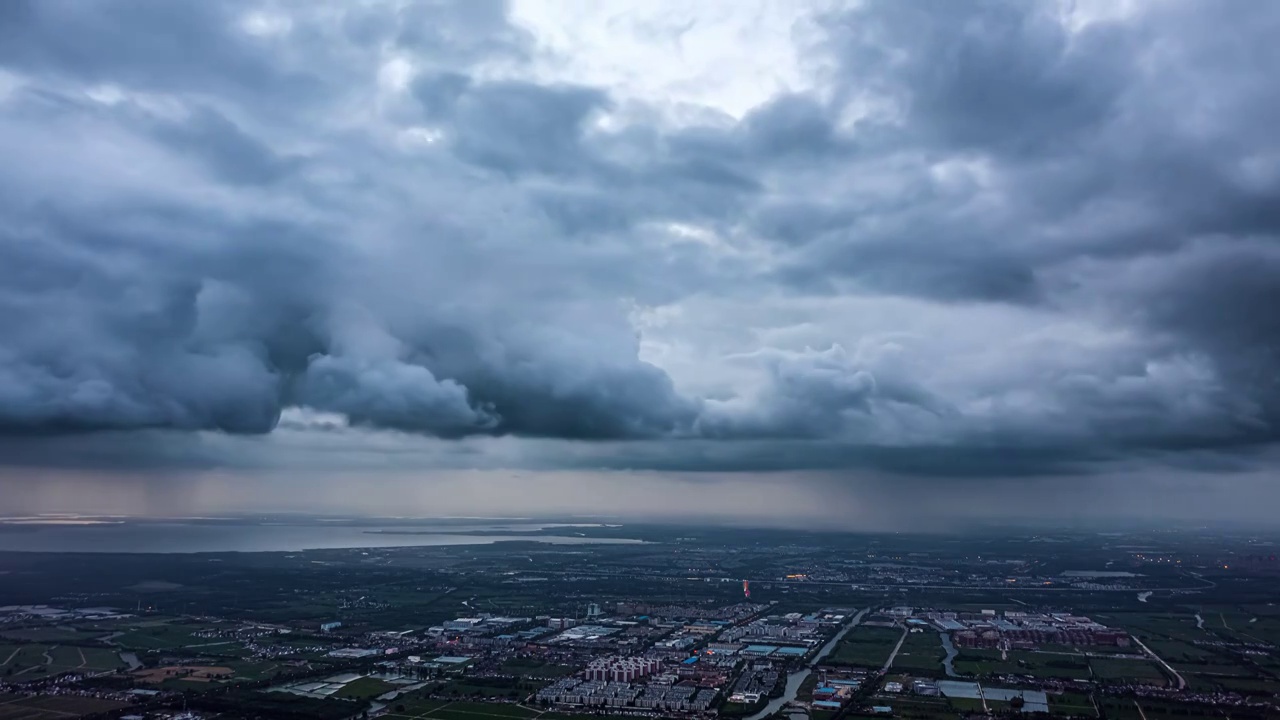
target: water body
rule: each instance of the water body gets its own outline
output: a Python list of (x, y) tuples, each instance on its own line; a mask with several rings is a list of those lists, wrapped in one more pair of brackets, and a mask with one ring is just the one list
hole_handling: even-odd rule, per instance
[(760, 720), (771, 715), (796, 698), (799, 689), (812, 671), (812, 667), (816, 665), (831, 652), (845, 635), (858, 625), (867, 610), (863, 609), (856, 614), (845, 626), (842, 630), (824, 645), (807, 668), (793, 672), (788, 676), (783, 695), (770, 701), (763, 709), (750, 716), (745, 720)]
[(125, 522), (92, 524), (42, 524), (0, 525), (0, 551), (37, 552), (165, 553), (297, 551), (319, 549), (376, 548), (414, 546), (482, 545), (505, 541), (526, 541), (553, 544), (636, 543), (640, 540), (566, 535), (519, 534), (554, 527), (538, 524), (443, 525), (433, 528), (429, 525), (343, 525), (308, 522), (292, 523), (223, 522), (211, 523), (187, 522)]
[(960, 677), (954, 669), (953, 661), (958, 654), (957, 650), (953, 644), (949, 633), (940, 633), (942, 645), (946, 653), (946, 655), (942, 662), (943, 667), (945, 672), (948, 677)]
[(138, 670), (144, 666), (133, 652), (120, 652), (118, 654), (122, 661), (128, 665), (130, 671)]

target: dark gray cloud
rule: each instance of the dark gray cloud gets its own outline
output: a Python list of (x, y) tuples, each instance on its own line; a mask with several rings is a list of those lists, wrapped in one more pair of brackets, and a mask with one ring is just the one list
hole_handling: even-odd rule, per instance
[(113, 0), (98, 3), (12, 2), (0, 15), (0, 250), (0, 424), (13, 464), (232, 466), (245, 447), (259, 466), (290, 464), (330, 443), (357, 467), (390, 442), (405, 462), (500, 466), (766, 470), (875, 468), (903, 474), (975, 476), (1078, 473), (1129, 461), (1178, 463), (1180, 457), (1252, 452), (1280, 440), (1280, 132), (1276, 132), (1279, 11), (1258, 4), (1182, 2), (1084, 22), (1065, 5), (988, 1), (941, 3), (868, 2), (815, 17), (814, 88), (778, 93), (737, 118), (709, 108), (689, 114), (571, 77), (548, 78), (539, 39), (513, 22), (504, 3), (338, 4), (236, 2), (211, 4)]

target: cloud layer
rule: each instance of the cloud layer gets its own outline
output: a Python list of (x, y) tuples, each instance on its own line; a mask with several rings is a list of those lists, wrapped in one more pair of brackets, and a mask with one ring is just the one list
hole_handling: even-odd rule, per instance
[[(425, 464), (459, 454), (485, 465), (689, 469), (873, 468), (914, 474), (1032, 474), (1136, 460), (1170, 461), (1265, 449), (1280, 439), (1280, 97), (1280, 10), (1256, 3), (1182, 2), (1131, 7), (993, 1), (798, 5), (774, 83), (744, 84), (731, 62), (709, 74), (681, 68), (695, 57), (747, 56), (770, 16), (715, 7), (685, 24), (651, 24), (640, 9), (608, 19), (620, 53), (599, 42), (584, 59), (531, 8), (497, 2), (323, 3), (20, 0), (0, 6), (0, 352), (0, 439), (16, 464), (56, 463), (116, 446), (103, 462), (235, 464), (236, 449), (194, 451), (175, 431), (267, 437), (254, 452), (268, 465), (336, 441), (354, 456), (390, 442)], [(670, 45), (651, 76), (676, 79), (656, 89), (624, 49)], [(591, 17), (559, 19), (589, 40)]]

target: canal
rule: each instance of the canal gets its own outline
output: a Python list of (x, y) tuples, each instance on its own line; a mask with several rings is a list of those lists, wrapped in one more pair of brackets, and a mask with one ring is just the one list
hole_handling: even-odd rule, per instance
[(830, 654), (847, 633), (857, 626), (867, 611), (863, 609), (858, 612), (832, 639), (825, 644), (811, 662), (803, 669), (790, 673), (787, 679), (783, 695), (770, 701), (763, 709), (750, 716), (745, 720), (760, 720), (773, 714), (795, 699), (800, 688), (812, 671), (813, 667)]

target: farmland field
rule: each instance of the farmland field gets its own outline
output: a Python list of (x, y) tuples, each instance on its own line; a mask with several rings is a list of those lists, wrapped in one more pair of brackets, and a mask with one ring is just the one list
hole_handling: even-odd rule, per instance
[(980, 677), (991, 675), (1026, 675), (1047, 679), (1086, 679), (1091, 677), (1087, 658), (1081, 655), (1042, 653), (1023, 651), (1009, 651), (1006, 659), (1002, 659), (1000, 651), (977, 649), (964, 649), (954, 662), (956, 672)]
[(17, 645), (0, 645), (0, 672), (7, 680), (19, 682), (38, 679), (71, 671), (86, 673), (98, 673), (116, 670), (124, 664), (115, 652), (106, 648), (33, 644)]
[(602, 715), (575, 715), (552, 712), (545, 712), (515, 704), (467, 702), (453, 702), (434, 700), (412, 700), (392, 707), (390, 713), (382, 716), (394, 720), (535, 720), (616, 720), (610, 716)]
[(940, 675), (942, 671), (941, 661), (945, 656), (938, 633), (931, 631), (916, 633), (909, 633), (894, 662), (893, 669), (901, 671), (909, 671), (923, 674)]
[(334, 695), (339, 698), (350, 698), (357, 699), (377, 697), (397, 688), (396, 685), (371, 677), (363, 677), (346, 684)]
[(52, 720), (104, 712), (124, 707), (125, 703), (95, 698), (72, 696), (0, 696), (0, 720)]
[(824, 660), (824, 664), (870, 667), (879, 667), (885, 662), (902, 635), (902, 630), (895, 628), (888, 628), (860, 626), (849, 632), (831, 654)]
[(1122, 680), (1151, 682), (1157, 684), (1163, 684), (1167, 681), (1161, 669), (1153, 663), (1144, 661), (1101, 658), (1090, 658), (1089, 663), (1095, 677), (1101, 680)]

